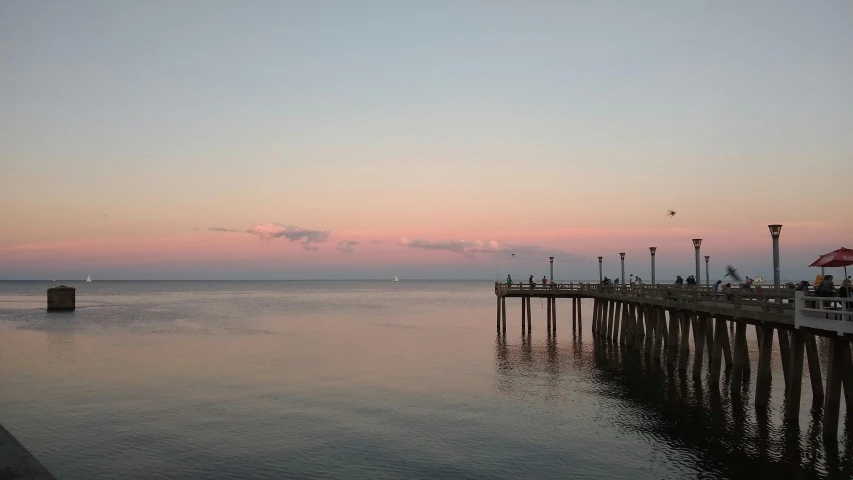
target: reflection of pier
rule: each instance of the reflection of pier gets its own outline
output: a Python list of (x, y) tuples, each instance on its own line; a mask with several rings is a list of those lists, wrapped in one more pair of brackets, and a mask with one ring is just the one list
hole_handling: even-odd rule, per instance
[[(789, 290), (784, 292), (766, 292), (740, 291), (723, 296), (697, 286), (689, 288), (645, 286), (637, 287), (581, 284), (540, 287), (495, 284), (498, 309), (497, 329), (499, 333), (506, 333), (506, 298), (521, 298), (522, 335), (529, 335), (532, 327), (530, 302), (533, 297), (546, 299), (546, 330), (549, 336), (557, 333), (557, 299), (570, 299), (572, 303), (571, 324), (574, 332), (582, 329), (581, 299), (593, 299), (592, 332), (597, 342), (619, 345), (622, 349), (639, 353), (642, 357), (684, 372), (691, 370), (694, 379), (703, 380), (704, 364), (708, 364), (706, 382), (709, 389), (719, 389), (721, 378), (731, 376), (730, 396), (739, 401), (753, 368), (746, 340), (748, 327), (754, 328), (758, 339), (759, 351), (756, 368), (754, 404), (759, 409), (768, 406), (771, 390), (771, 363), (777, 339), (785, 384), (785, 416), (792, 421), (799, 419), (804, 365), (807, 361), (813, 400), (823, 403), (823, 435), (832, 441), (837, 441), (842, 387), (848, 411), (853, 411), (853, 360), (850, 349), (852, 330), (829, 314), (849, 319), (851, 313), (843, 302), (838, 312), (825, 309), (826, 299), (804, 297)], [(826, 360), (826, 382), (824, 387), (815, 336), (827, 337), (829, 350)]]
[(719, 388), (708, 386), (706, 382), (678, 369), (676, 365), (658, 362), (639, 351), (602, 341), (584, 342), (576, 335), (558, 341), (556, 335), (534, 343), (527, 334), (508, 342), (506, 335), (498, 334), (495, 346), (496, 388), (507, 393), (528, 389), (530, 375), (534, 373), (547, 378), (550, 385), (572, 388), (566, 381), (570, 371), (572, 376), (581, 376), (590, 383), (601, 386), (597, 394), (621, 401), (620, 413), (629, 429), (634, 428), (640, 435), (649, 435), (676, 448), (689, 452), (702, 469), (715, 477), (728, 478), (753, 476), (757, 478), (823, 478), (814, 472), (827, 471), (829, 478), (851, 478), (853, 474), (853, 439), (845, 437), (845, 451), (840, 452), (836, 442), (823, 442), (821, 436), (822, 405), (817, 401), (812, 409), (807, 429), (801, 432), (798, 419), (781, 416), (781, 423), (774, 426), (769, 406), (753, 407), (749, 398), (753, 393), (748, 376), (743, 378), (737, 395), (727, 395), (733, 388), (731, 371), (724, 377)]

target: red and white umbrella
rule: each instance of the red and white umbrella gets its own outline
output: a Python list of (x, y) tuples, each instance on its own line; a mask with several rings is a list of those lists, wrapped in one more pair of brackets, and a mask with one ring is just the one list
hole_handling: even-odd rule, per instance
[(841, 267), (845, 267), (845, 278), (847, 274), (846, 267), (853, 264), (853, 250), (846, 248), (842, 248), (823, 255), (809, 266), (812, 267), (824, 267), (828, 268)]

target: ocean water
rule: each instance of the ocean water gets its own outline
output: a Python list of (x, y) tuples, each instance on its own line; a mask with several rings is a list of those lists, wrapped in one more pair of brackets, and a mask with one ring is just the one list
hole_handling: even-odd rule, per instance
[[(510, 301), (506, 337), (495, 333), (495, 301), (492, 282), (102, 282), (66, 284), (77, 288), (77, 312), (48, 314), (44, 309), (47, 282), (0, 282), (0, 421), (58, 477), (63, 479), (134, 478), (367, 478), (371, 479), (498, 478), (851, 478), (851, 440), (843, 433), (837, 446), (823, 446), (807, 379), (803, 380), (803, 406), (799, 423), (782, 421), (784, 383), (776, 354), (770, 407), (756, 411), (749, 384), (742, 402), (731, 402), (726, 378), (718, 393), (627, 351), (595, 343), (590, 332), (591, 300), (585, 301), (583, 329), (572, 332), (569, 301), (559, 302), (557, 336), (546, 336), (544, 308), (534, 299), (532, 336), (521, 336), (520, 305)], [(757, 359), (754, 331), (750, 330), (751, 360)]]

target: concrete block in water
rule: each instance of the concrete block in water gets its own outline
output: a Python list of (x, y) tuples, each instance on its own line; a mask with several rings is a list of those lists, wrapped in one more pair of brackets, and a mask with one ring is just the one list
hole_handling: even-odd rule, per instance
[(76, 304), (76, 289), (62, 285), (47, 290), (47, 311), (71, 311), (75, 310)]

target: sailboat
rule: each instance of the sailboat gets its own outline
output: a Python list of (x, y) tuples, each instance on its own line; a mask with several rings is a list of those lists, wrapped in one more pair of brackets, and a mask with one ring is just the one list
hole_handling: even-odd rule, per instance
[(399, 281), (396, 275), (394, 276), (394, 280), (392, 281), (397, 282)]
[(92, 282), (91, 275), (88, 275), (86, 281), (86, 283), (90, 283)]

